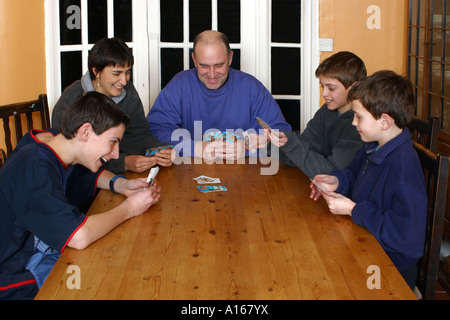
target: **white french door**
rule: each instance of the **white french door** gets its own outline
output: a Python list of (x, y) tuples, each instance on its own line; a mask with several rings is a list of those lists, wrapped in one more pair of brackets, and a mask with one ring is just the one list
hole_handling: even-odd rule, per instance
[(100, 36), (130, 37), (125, 40), (133, 51), (135, 62), (133, 70), (133, 82), (141, 97), (147, 114), (159, 92), (175, 73), (192, 67), (190, 56), (194, 34), (205, 29), (224, 31), (230, 39), (231, 47), (235, 51), (233, 67), (254, 75), (269, 89), (279, 104), (286, 118), (295, 129), (302, 130), (319, 107), (320, 99), (319, 86), (314, 74), (319, 62), (318, 29), (318, 0), (58, 0), (46, 0), (46, 34), (47, 84), (50, 108), (52, 109), (63, 89), (73, 79), (79, 79), (87, 70), (88, 51)]

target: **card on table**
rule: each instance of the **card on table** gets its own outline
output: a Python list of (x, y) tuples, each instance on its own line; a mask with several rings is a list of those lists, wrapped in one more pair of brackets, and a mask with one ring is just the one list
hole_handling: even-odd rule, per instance
[(192, 179), (195, 180), (196, 180), (198, 184), (206, 184), (221, 183), (220, 179), (218, 178), (214, 178), (202, 175), (200, 176)]
[(218, 192), (227, 191), (227, 188), (223, 185), (200, 185), (202, 186), (198, 186), (197, 189), (202, 192), (207, 193), (214, 192)]

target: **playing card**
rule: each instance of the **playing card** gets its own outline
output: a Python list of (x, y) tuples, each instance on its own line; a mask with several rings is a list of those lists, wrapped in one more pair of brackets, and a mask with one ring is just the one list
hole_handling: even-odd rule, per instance
[(227, 188), (223, 185), (201, 185), (203, 186), (198, 186), (197, 189), (202, 192), (206, 193), (213, 192), (218, 192), (227, 191)]
[(166, 150), (167, 149), (172, 150), (174, 146), (170, 144), (166, 145), (165, 145), (157, 147), (147, 149), (145, 153), (145, 156), (148, 157), (154, 156), (154, 155), (162, 150)]
[(256, 149), (252, 144), (250, 140), (250, 139), (249, 135), (247, 131), (244, 131), (242, 134), (248, 147), (249, 147), (250, 152), (252, 152), (252, 153), (256, 152)]
[(218, 178), (214, 178), (202, 175), (203, 176), (200, 176), (192, 179), (195, 180), (196, 180), (198, 184), (206, 184), (221, 183), (220, 179)]
[(259, 125), (264, 129), (272, 130), (271, 129), (271, 128), (265, 121), (258, 117), (256, 117), (256, 119)]
[(217, 132), (210, 132), (204, 135), (203, 138), (204, 141), (211, 142), (217, 140), (222, 140), (225, 142), (233, 142), (237, 141), (239, 137), (236, 135), (232, 133), (216, 131)]
[(325, 195), (330, 196), (324, 189), (321, 185), (317, 183), (312, 179), (310, 177), (311, 182), (325, 194)]

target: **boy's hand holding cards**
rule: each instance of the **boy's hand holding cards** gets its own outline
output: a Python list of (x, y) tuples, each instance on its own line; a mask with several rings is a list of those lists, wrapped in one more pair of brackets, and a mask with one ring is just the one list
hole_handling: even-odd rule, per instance
[(314, 181), (314, 180), (310, 178), (310, 181), (324, 194), (330, 197), (331, 197), (331, 195), (325, 191), (323, 187), (318, 183)]

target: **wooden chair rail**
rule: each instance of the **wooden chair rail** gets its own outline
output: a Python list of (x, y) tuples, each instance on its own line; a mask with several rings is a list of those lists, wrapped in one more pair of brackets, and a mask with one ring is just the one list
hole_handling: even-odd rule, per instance
[(3, 127), (5, 135), (6, 156), (10, 155), (14, 147), (11, 138), (10, 118), (14, 117), (14, 124), (16, 141), (19, 141), (23, 137), (22, 126), (22, 119), (21, 115), (24, 114), (26, 118), (27, 132), (34, 128), (32, 116), (34, 112), (40, 112), (42, 129), (50, 128), (50, 121), (48, 103), (46, 94), (40, 94), (38, 99), (29, 101), (0, 106), (0, 117), (3, 121)]

